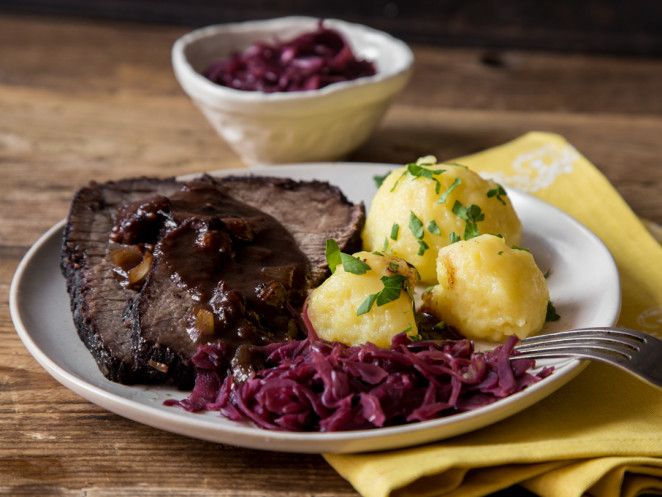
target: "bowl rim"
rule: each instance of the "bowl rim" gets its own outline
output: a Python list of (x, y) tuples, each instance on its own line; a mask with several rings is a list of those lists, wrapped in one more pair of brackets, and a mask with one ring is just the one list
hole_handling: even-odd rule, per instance
[[(286, 16), (271, 19), (215, 24), (193, 30), (178, 38), (173, 45), (171, 55), (175, 74), (188, 93), (187, 85), (192, 90), (199, 91), (209, 96), (248, 102), (286, 102), (315, 99), (321, 97), (345, 92), (355, 88), (380, 83), (400, 77), (407, 78), (412, 69), (414, 58), (413, 52), (405, 42), (385, 32), (360, 24), (333, 18), (320, 18), (308, 16)], [(355, 30), (369, 33), (380, 38), (393, 46), (398, 54), (395, 68), (388, 71), (378, 71), (374, 75), (331, 84), (320, 89), (298, 91), (265, 93), (267, 92), (237, 90), (214, 83), (194, 69), (185, 53), (186, 48), (194, 42), (229, 31), (239, 33), (252, 31), (258, 28), (273, 29), (283, 24), (309, 23), (323, 20), (325, 24), (348, 31)], [(189, 81), (182, 81), (183, 77)]]

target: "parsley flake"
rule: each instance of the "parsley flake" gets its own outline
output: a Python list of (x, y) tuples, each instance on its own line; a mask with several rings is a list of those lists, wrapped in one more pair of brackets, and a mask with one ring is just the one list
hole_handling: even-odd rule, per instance
[(371, 269), (369, 265), (363, 261), (351, 255), (341, 252), (337, 243), (335, 240), (330, 239), (326, 241), (326, 246), (325, 253), (328, 266), (332, 273), (334, 273), (338, 265), (342, 264), (344, 270), (347, 272), (359, 275), (364, 274)]
[(428, 224), (427, 229), (430, 233), (437, 235), (440, 235), (441, 233), (440, 229), (435, 220), (431, 220)]
[(399, 265), (395, 262), (391, 261), (393, 262), (389, 262), (388, 267), (388, 269), (392, 272), (397, 273), (399, 270)]
[(413, 328), (411, 324), (408, 325), (410, 326), (408, 326), (403, 330), (399, 333), (406, 333), (410, 332)]
[(546, 322), (550, 322), (557, 321), (559, 320), (561, 316), (557, 313), (555, 308), (551, 301), (548, 301), (545, 320)]
[(487, 191), (487, 197), (490, 198), (495, 197), (498, 201), (504, 205), (506, 205), (506, 202), (501, 198), (507, 196), (507, 192), (505, 190), (500, 184), (496, 183), (496, 187)]
[(423, 240), (417, 240), (419, 247), (419, 251), (418, 249), (417, 255), (422, 256), (429, 247), (427, 243)]
[(398, 298), (406, 280), (406, 276), (399, 274), (395, 274), (388, 276), (383, 276), (380, 278), (385, 287), (379, 292), (378, 291), (376, 302), (378, 306), (384, 305)]
[(440, 193), (441, 185), (435, 175), (441, 174), (445, 172), (445, 169), (430, 169), (415, 163), (406, 164), (406, 169), (396, 181), (390, 191), (393, 192), (401, 180), (405, 175), (409, 174), (416, 179), (421, 178), (425, 178), (430, 179), (435, 182), (435, 193)]
[(369, 295), (360, 305), (357, 310), (357, 317), (370, 311), (375, 303), (379, 306), (384, 305), (399, 298), (401, 290), (405, 287), (406, 277), (400, 274), (395, 274), (390, 276), (382, 276), (380, 279), (384, 286), (382, 290), (374, 294)]
[(439, 331), (444, 330), (446, 327), (447, 326), (445, 322), (444, 321), (440, 321), (434, 325), (433, 329)]
[(452, 209), (453, 213), (465, 221), (464, 240), (468, 240), (481, 234), (477, 225), (478, 221), (483, 221), (485, 217), (479, 206), (475, 204), (472, 204), (466, 207), (462, 205), (462, 203), (456, 200)]
[(373, 305), (377, 297), (377, 294), (371, 294), (363, 301), (357, 309), (357, 316), (359, 316), (369, 312)]
[(347, 272), (359, 275), (364, 274), (371, 269), (369, 265), (365, 262), (351, 255), (340, 252), (340, 256), (342, 261), (343, 269)]
[(386, 178), (390, 173), (387, 173), (383, 175), (375, 175), (373, 176), (373, 180), (377, 188), (380, 188)]
[(449, 236), (450, 244), (456, 243), (457, 242), (461, 240), (461, 238), (455, 232), (451, 232)]
[(446, 200), (450, 193), (461, 184), (461, 180), (460, 178), (456, 178), (453, 182), (442, 194), (437, 201), (437, 203), (445, 203)]
[(413, 211), (410, 211), (409, 226), (410, 230), (416, 239), (423, 239), (424, 233), (424, 227), (422, 221), (415, 215)]
[(399, 225), (396, 223), (395, 222), (392, 226), (390, 234), (390, 238), (393, 240), (397, 240), (398, 239), (399, 229)]
[(336, 241), (332, 239), (327, 239), (326, 241), (325, 254), (327, 263), (329, 268), (333, 274), (338, 264), (341, 264), (340, 249)]

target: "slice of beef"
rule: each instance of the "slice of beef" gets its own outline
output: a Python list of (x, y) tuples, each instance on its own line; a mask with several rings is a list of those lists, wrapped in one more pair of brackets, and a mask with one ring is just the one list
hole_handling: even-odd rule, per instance
[(114, 265), (108, 256), (112, 246), (110, 235), (118, 207), (156, 194), (169, 195), (181, 187), (174, 179), (138, 178), (101, 184), (93, 183), (78, 192), (74, 197), (65, 230), (61, 262), (61, 268), (67, 282), (74, 322), (80, 337), (95, 359), (102, 373), (110, 380), (127, 383), (144, 381), (136, 371), (130, 329), (125, 324), (123, 316), (127, 303), (134, 295), (136, 291), (120, 286), (114, 276)]
[[(171, 207), (170, 216), (176, 227), (168, 229), (155, 247), (152, 269), (145, 285), (133, 304), (134, 333), (137, 361), (140, 366), (151, 367), (153, 381), (173, 381), (183, 388), (192, 383), (193, 370), (188, 361), (199, 345), (211, 341), (221, 340), (234, 350), (243, 345), (264, 345), (296, 334), (298, 313), (308, 288), (305, 279), (309, 263), (292, 236), (276, 219), (227, 195), (216, 183), (208, 181), (194, 181), (170, 197)], [(239, 375), (245, 375), (252, 365), (241, 363), (235, 369)], [(200, 315), (205, 323), (199, 326)]]
[(340, 189), (326, 182), (316, 181), (297, 181), (287, 178), (256, 176), (231, 176), (218, 179), (219, 184), (233, 197), (265, 212), (281, 222), (291, 233), (310, 262), (310, 270), (308, 282), (310, 288), (317, 286), (329, 275), (325, 255), (325, 243), (327, 239), (335, 239), (342, 250), (350, 253), (361, 250), (361, 232), (365, 219), (365, 210), (363, 204), (352, 204), (345, 196)]

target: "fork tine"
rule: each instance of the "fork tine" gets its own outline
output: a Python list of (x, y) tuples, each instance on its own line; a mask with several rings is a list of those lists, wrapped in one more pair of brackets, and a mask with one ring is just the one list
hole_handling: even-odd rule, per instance
[(589, 354), (594, 353), (602, 355), (603, 357), (618, 360), (631, 360), (633, 351), (597, 344), (578, 345), (576, 344), (555, 344), (553, 345), (545, 344), (543, 345), (534, 345), (524, 348), (516, 347), (515, 349), (519, 354), (514, 357), (520, 357), (526, 354), (544, 354), (569, 355), (574, 353), (581, 354)]
[(613, 339), (619, 339), (633, 343), (641, 343), (649, 340), (650, 336), (631, 330), (616, 328), (597, 328), (585, 328), (565, 331), (548, 334), (544, 334), (526, 338), (519, 343), (524, 344), (531, 344), (558, 338), (576, 338), (583, 337), (590, 338), (605, 337)]
[(616, 349), (627, 349), (631, 351), (639, 350), (642, 343), (637, 341), (617, 337), (605, 336), (593, 336), (589, 334), (578, 334), (578, 336), (560, 336), (550, 335), (543, 339), (535, 341), (523, 341), (516, 347), (522, 351), (535, 348), (558, 345), (574, 345), (579, 347), (597, 345), (611, 346)]
[(580, 359), (592, 359), (610, 364), (629, 372), (656, 387), (662, 388), (662, 340), (650, 335), (638, 331), (620, 328), (601, 328), (597, 327), (571, 330), (557, 333), (552, 333), (522, 340), (515, 348), (516, 353), (511, 356), (510, 360), (573, 357)]

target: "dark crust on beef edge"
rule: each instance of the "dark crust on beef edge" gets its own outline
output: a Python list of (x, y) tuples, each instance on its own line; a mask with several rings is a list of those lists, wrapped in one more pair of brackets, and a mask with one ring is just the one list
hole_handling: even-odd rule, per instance
[(61, 258), (61, 270), (66, 279), (74, 323), (81, 339), (93, 356), (101, 372), (110, 380), (129, 384), (143, 382), (148, 379), (144, 372), (137, 370), (133, 352), (130, 327), (126, 326), (124, 319), (125, 307), (136, 292), (121, 287), (113, 278), (112, 265), (107, 259), (110, 232), (116, 210), (123, 203), (133, 201), (155, 193), (168, 194), (180, 188), (174, 179), (136, 178), (100, 184), (94, 182), (78, 191), (73, 200), (65, 230)]
[[(93, 183), (76, 193), (65, 231), (61, 267), (67, 282), (75, 324), (80, 338), (93, 355), (102, 373), (110, 380), (128, 384), (172, 381), (181, 386), (190, 386), (193, 376), (188, 353), (183, 355), (166, 347), (155, 347), (150, 360), (169, 365), (170, 374), (165, 375), (141, 361), (141, 367), (136, 366), (135, 356), (136, 334), (132, 333), (136, 292), (121, 288), (111, 275), (112, 270), (103, 260), (108, 247), (108, 238), (116, 209), (120, 204), (144, 198), (155, 193), (167, 195), (183, 185), (173, 179), (135, 178), (101, 184)], [(280, 221), (291, 233), (311, 262), (308, 280), (308, 288), (316, 287), (328, 274), (324, 253), (324, 241), (328, 238), (336, 238), (342, 250), (350, 253), (360, 249), (360, 236), (365, 218), (364, 205), (350, 203), (338, 188), (322, 181), (297, 181), (285, 178), (254, 176), (235, 176), (215, 178), (203, 175), (204, 180), (218, 183), (230, 196), (262, 210)], [(111, 320), (114, 324), (111, 331), (116, 335), (122, 330), (125, 339), (119, 342), (105, 340)], [(93, 232), (77, 223), (88, 221), (91, 215), (101, 225)], [(334, 209), (343, 213), (344, 220), (333, 225)], [(98, 298), (104, 289), (112, 294), (112, 298)], [(320, 226), (330, 228), (320, 233)]]

